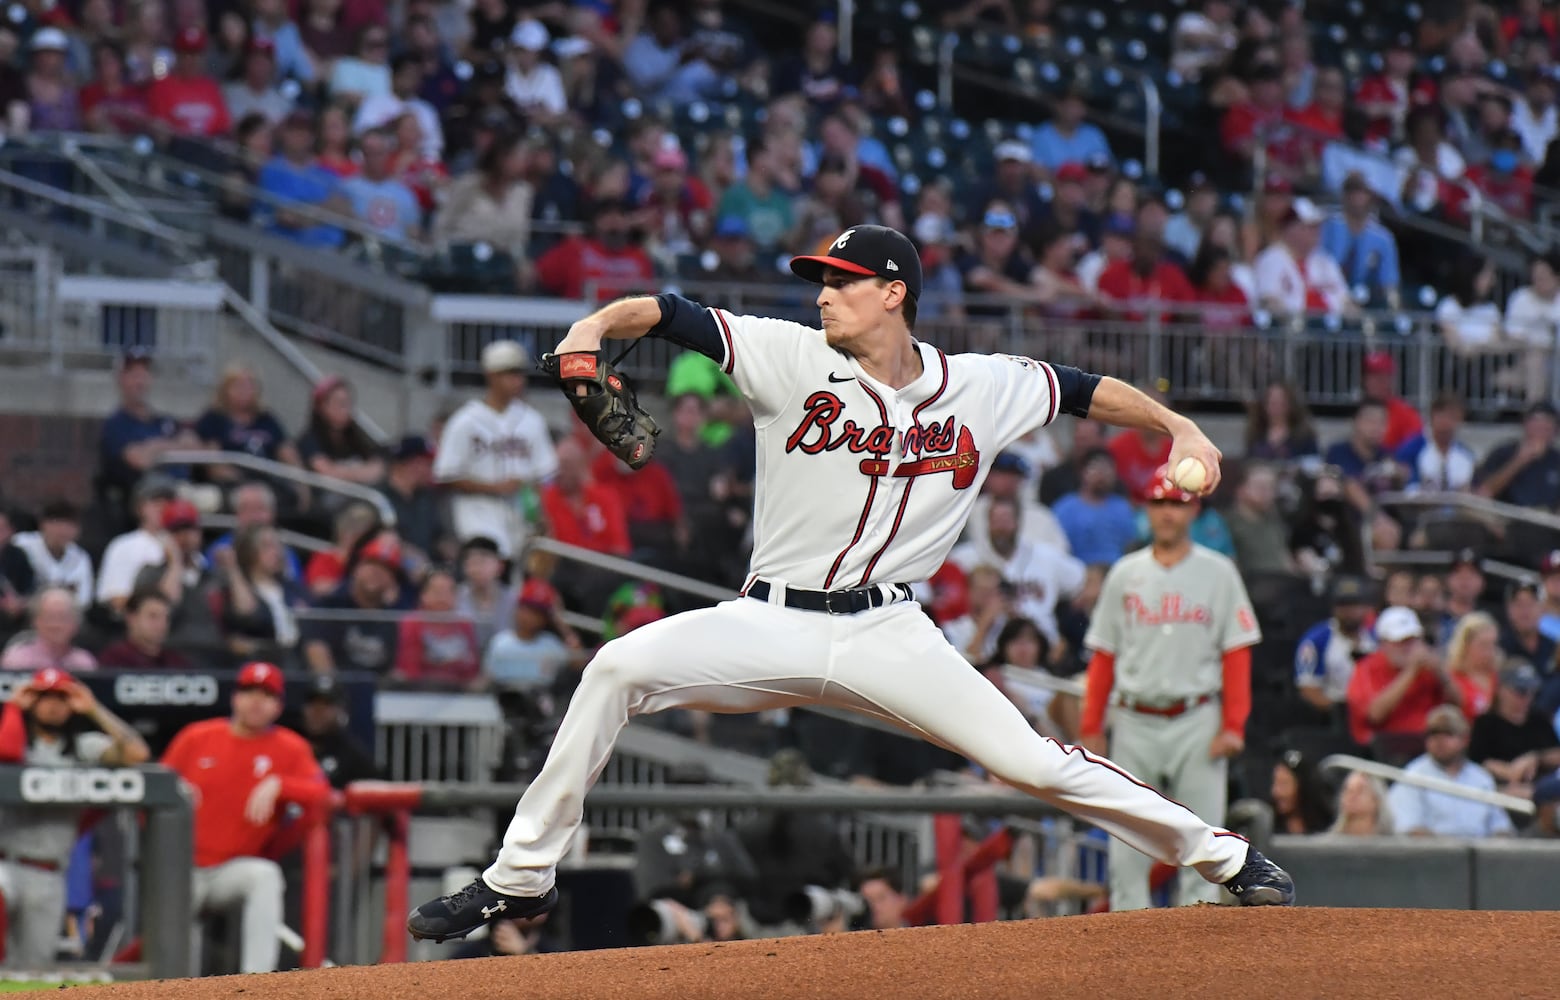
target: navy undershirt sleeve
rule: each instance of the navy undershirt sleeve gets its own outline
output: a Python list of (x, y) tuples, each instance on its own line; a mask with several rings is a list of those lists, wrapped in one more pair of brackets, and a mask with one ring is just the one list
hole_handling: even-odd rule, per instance
[(1093, 395), (1101, 380), (1101, 375), (1087, 373), (1075, 367), (1052, 364), (1057, 379), (1059, 395), (1058, 412), (1064, 413), (1080, 418), (1087, 418)]
[(661, 320), (648, 332), (648, 336), (660, 338), (702, 354), (721, 365), (726, 363), (726, 347), (717, 322), (709, 311), (699, 304), (675, 293), (664, 293), (654, 296), (661, 310)]

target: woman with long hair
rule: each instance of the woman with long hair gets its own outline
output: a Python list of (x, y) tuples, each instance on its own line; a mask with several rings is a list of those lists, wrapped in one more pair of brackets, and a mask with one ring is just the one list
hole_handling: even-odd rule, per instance
[(274, 527), (254, 526), (239, 529), (231, 546), (216, 550), (222, 606), (220, 620), (229, 653), (238, 661), (263, 660), (285, 666), (295, 661), (300, 629), (294, 610), (307, 606), (306, 596), (298, 583), (287, 576), (285, 552)]
[(1485, 612), (1475, 611), (1464, 615), (1458, 621), (1447, 646), (1447, 669), (1462, 693), (1462, 709), (1470, 722), (1488, 710), (1493, 702), (1499, 671), (1504, 657), (1499, 644), (1499, 627), (1495, 619)]
[(309, 428), (297, 443), (299, 455), (306, 468), (318, 474), (362, 485), (375, 486), (385, 477), (386, 467), (382, 450), (355, 420), (353, 388), (343, 377), (332, 375), (321, 380), (313, 389)]
[[(264, 405), (262, 387), (253, 370), (241, 363), (232, 363), (223, 370), (211, 406), (196, 422), (194, 431), (207, 448), (257, 457), (294, 466), (301, 466), (297, 451), (280, 422)], [(210, 466), (207, 473), (216, 482), (229, 483), (257, 477), (230, 466)]]
[(1061, 697), (1049, 689), (1033, 689), (1022, 692), (1015, 691), (1007, 682), (1002, 669), (1009, 666), (1045, 672), (1051, 657), (1052, 647), (1035, 622), (1028, 618), (1016, 617), (1007, 621), (999, 632), (994, 655), (979, 668), (982, 674), (1016, 706), (1040, 733), (1065, 741), (1069, 733), (1067, 726), (1070, 718), (1071, 732), (1075, 734), (1077, 726), (1077, 706), (1057, 705)]
[(350, 112), (340, 103), (331, 103), (319, 113), (317, 160), (319, 166), (340, 178), (355, 177), (360, 171), (360, 165), (353, 156), (353, 143)]
[(1283, 461), (1319, 454), (1319, 446), (1308, 408), (1294, 385), (1286, 381), (1275, 380), (1267, 385), (1258, 399), (1248, 405), (1245, 439), (1247, 458)]
[(1394, 832), (1394, 819), (1388, 802), (1386, 786), (1380, 779), (1358, 772), (1351, 772), (1345, 780), (1339, 793), (1337, 815), (1327, 833), (1348, 836), (1391, 836)]
[(1300, 835), (1321, 833), (1333, 823), (1333, 810), (1328, 800), (1328, 793), (1315, 767), (1307, 756), (1296, 750), (1289, 750), (1284, 753), (1274, 767), (1269, 794), (1275, 817), (1275, 832)]

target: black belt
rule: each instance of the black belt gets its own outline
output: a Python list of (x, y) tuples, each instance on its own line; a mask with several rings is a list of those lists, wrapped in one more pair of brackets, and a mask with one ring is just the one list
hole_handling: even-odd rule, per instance
[(0, 861), (9, 861), (20, 865), (50, 872), (58, 872), (61, 868), (60, 864), (53, 861), (21, 857), (0, 853)]
[[(783, 606), (794, 609), (836, 615), (855, 614), (901, 600), (906, 601), (913, 600), (913, 591), (908, 584), (899, 583), (826, 591), (801, 589), (786, 587)], [(756, 579), (744, 592), (744, 596), (767, 602), (772, 592), (771, 583), (762, 579)]]

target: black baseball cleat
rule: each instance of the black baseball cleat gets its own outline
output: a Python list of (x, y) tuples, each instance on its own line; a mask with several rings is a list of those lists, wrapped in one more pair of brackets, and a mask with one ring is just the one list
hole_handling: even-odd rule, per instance
[(1247, 857), (1243, 866), (1237, 874), (1223, 884), (1242, 906), (1293, 906), (1295, 899), (1295, 886), (1291, 876), (1255, 849), (1249, 847)]
[(552, 910), (559, 902), (559, 893), (555, 887), (542, 897), (525, 897), (498, 893), (479, 878), (459, 890), (419, 906), (408, 916), (407, 929), (413, 938), (441, 943), (451, 939), (460, 939), (491, 921), (501, 918), (527, 918), (539, 916)]

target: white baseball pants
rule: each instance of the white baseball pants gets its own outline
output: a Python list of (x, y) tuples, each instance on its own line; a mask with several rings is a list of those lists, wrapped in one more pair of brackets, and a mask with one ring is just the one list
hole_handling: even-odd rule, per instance
[(196, 915), (220, 911), (237, 915), (241, 922), (240, 973), (276, 971), (279, 961), (280, 944), (278, 933), (283, 921), (285, 883), (281, 869), (274, 861), (256, 857), (241, 857), (213, 866), (195, 869), (193, 876), (194, 899), (193, 904)]
[[(1210, 821), (1222, 823), (1225, 817), (1227, 794), (1227, 759), (1210, 759), (1208, 751), (1222, 724), (1222, 709), (1216, 700), (1170, 720), (1120, 708), (1112, 709), (1109, 746), (1112, 760), (1167, 790), (1174, 798)], [(1113, 840), (1109, 853), (1109, 882), (1111, 911), (1150, 908), (1150, 858)], [(1182, 873), (1178, 881), (1175, 903), (1218, 902), (1221, 889)]]
[(555, 868), (582, 822), (585, 794), (604, 769), (618, 735), (631, 717), (680, 707), (739, 714), (817, 702), (874, 716), (971, 759), (1002, 780), (1097, 825), (1148, 855), (1197, 870), (1206, 879), (1219, 883), (1239, 872), (1248, 851), (1244, 839), (1214, 827), (1112, 764), (1037, 734), (1016, 707), (956, 652), (917, 604), (897, 603), (856, 614), (836, 616), (785, 608), (777, 586), (768, 603), (745, 597), (655, 622), (605, 645), (587, 667), (541, 772), (522, 797), (495, 863), (483, 875), (496, 891), (523, 896), (544, 895), (555, 883)]
[(67, 900), (66, 879), (63, 871), (50, 871), (14, 862), (0, 861), (0, 904), (5, 906), (9, 930), (6, 936), (5, 966), (15, 970), (42, 971), (52, 969), (61, 940)]

